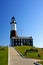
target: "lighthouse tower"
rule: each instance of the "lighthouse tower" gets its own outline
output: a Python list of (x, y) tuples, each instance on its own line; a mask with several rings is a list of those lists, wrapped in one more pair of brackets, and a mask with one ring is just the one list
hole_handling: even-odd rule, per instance
[(15, 17), (12, 17), (11, 20), (10, 25), (11, 23), (11, 27), (10, 36), (10, 40), (11, 46), (14, 46), (14, 39), (12, 38), (17, 37), (16, 26), (16, 22)]

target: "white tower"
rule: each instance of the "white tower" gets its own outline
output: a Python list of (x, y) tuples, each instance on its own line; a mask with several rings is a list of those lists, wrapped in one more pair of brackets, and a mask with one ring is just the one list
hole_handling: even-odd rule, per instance
[(12, 17), (11, 22), (10, 21), (11, 26), (10, 37), (11, 46), (14, 46), (14, 37), (17, 37), (16, 28), (16, 22), (15, 17)]
[(13, 16), (10, 23), (11, 25), (11, 32), (10, 36), (12, 37), (16, 37), (17, 36), (16, 31), (16, 21), (14, 17)]

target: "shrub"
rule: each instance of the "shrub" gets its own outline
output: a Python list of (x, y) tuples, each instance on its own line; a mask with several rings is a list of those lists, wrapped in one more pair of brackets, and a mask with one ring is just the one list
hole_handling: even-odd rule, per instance
[(40, 54), (38, 54), (38, 57), (40, 57)]

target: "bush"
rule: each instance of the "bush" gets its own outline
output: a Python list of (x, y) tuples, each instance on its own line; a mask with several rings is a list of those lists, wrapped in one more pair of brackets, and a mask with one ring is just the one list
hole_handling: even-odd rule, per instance
[(38, 54), (38, 57), (40, 57), (40, 54)]
[(36, 49), (31, 48), (30, 50), (26, 50), (25, 52), (38, 52), (38, 50)]
[(0, 49), (1, 50), (5, 50), (5, 48), (3, 47), (1, 48)]

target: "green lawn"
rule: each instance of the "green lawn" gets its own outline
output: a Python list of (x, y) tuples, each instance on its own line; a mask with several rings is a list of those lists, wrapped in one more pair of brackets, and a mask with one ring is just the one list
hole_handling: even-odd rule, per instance
[(8, 65), (8, 47), (7, 46), (5, 47), (0, 46), (0, 65)]
[[(15, 46), (15, 49), (19, 51), (24, 57), (29, 58), (40, 59), (42, 59), (43, 61), (43, 49), (39, 48), (37, 48), (29, 46)], [(27, 52), (26, 56), (25, 54), (25, 50), (30, 50), (32, 48), (33, 49), (37, 49), (39, 51), (37, 52)], [(38, 57), (38, 54), (40, 54), (40, 57)]]

